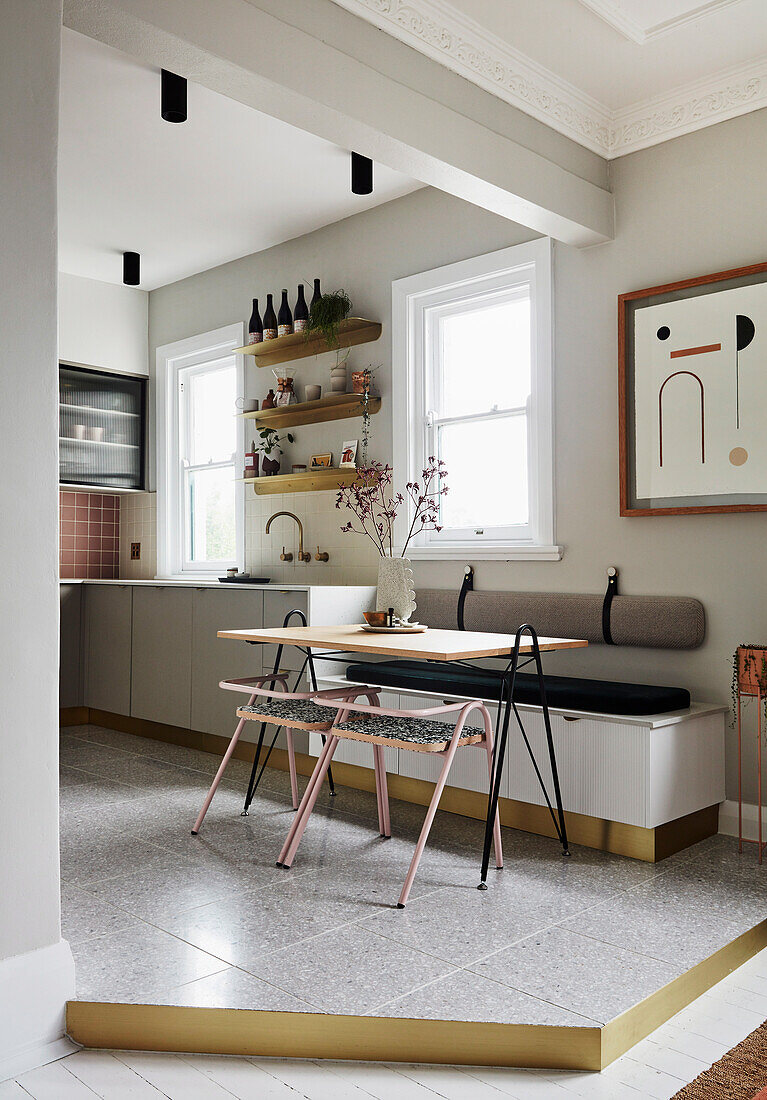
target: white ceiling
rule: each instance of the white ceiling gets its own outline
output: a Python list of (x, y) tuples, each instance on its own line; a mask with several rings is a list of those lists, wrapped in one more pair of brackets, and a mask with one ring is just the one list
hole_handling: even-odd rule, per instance
[(335, 0), (339, 5), (364, 18), (502, 98), (604, 156), (613, 157), (767, 105), (767, 0), (483, 0)]
[(122, 282), (122, 251), (131, 250), (142, 254), (142, 289), (152, 289), (244, 255), (248, 255), (401, 196), (421, 186), (419, 182), (376, 164), (373, 196), (351, 195), (349, 152), (193, 83), (188, 86), (188, 122), (174, 125), (160, 119), (160, 71), (66, 28), (63, 33), (59, 168), (59, 268), (65, 272), (114, 283)]

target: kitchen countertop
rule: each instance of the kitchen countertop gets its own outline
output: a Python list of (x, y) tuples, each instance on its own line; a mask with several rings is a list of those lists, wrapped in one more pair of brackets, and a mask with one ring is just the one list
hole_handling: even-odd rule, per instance
[(125, 586), (209, 588), (225, 591), (234, 588), (242, 590), (272, 590), (306, 592), (312, 589), (323, 588), (342, 588), (375, 589), (375, 585), (361, 585), (303, 584), (275, 582), (269, 582), (265, 584), (249, 584), (213, 581), (202, 579), (152, 579), (148, 580), (116, 579), (70, 579), (60, 578), (60, 585), (102, 585)]

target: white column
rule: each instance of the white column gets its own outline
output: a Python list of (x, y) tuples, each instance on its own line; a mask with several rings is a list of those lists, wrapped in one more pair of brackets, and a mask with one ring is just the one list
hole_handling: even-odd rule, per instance
[(0, 844), (0, 1080), (54, 1056), (63, 1033), (65, 1000), (74, 994), (74, 970), (68, 945), (60, 939), (59, 892), (57, 736), (58, 691), (57, 434), (56, 188), (61, 0), (4, 0), (0, 9), (0, 322), (3, 381), (0, 399)]

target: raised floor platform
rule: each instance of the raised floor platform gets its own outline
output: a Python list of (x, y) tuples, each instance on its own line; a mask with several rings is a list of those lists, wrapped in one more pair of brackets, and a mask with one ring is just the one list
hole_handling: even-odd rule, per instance
[(654, 865), (574, 845), (572, 859), (563, 860), (554, 840), (508, 829), (504, 833), (505, 871), (492, 873), (487, 893), (477, 891), (481, 825), (472, 819), (440, 811), (406, 910), (394, 909), (423, 813), (420, 806), (392, 801), (393, 840), (378, 839), (375, 795), (343, 787), (333, 800), (325, 788), (290, 873), (273, 866), (291, 817), (288, 775), (268, 768), (248, 818), (239, 817), (249, 765), (235, 760), (197, 838), (188, 833), (217, 762), (213, 754), (92, 726), (73, 726), (62, 732), (62, 859), (63, 933), (75, 952), (79, 999), (69, 1006), (69, 1033), (84, 1045), (300, 1056), (601, 1068), (767, 943), (764, 903), (766, 869), (726, 837), (714, 837)]

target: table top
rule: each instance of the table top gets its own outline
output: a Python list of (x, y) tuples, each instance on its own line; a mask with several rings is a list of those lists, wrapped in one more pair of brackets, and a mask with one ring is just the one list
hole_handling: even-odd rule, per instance
[[(373, 634), (363, 631), (360, 624), (338, 626), (285, 627), (262, 629), (234, 629), (218, 631), (218, 637), (261, 643), (271, 643), (420, 659), (455, 660), (511, 655), (517, 637), (512, 634), (436, 629), (430, 628), (422, 633)], [(588, 646), (587, 640), (540, 637), (539, 644), (541, 651), (560, 650)], [(533, 651), (529, 638), (526, 634), (520, 647), (520, 653), (528, 654)]]

